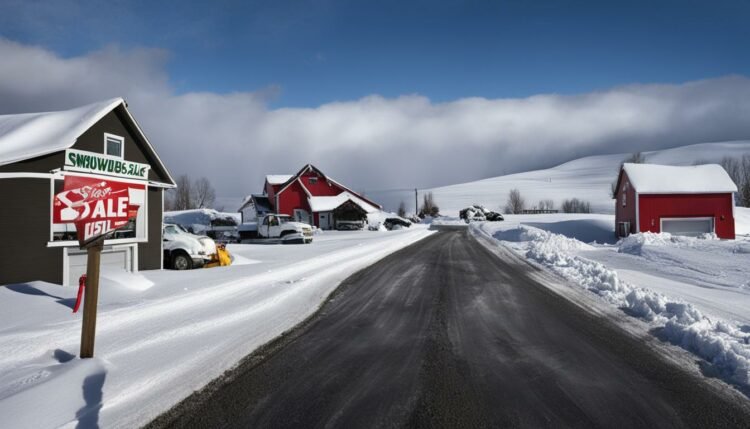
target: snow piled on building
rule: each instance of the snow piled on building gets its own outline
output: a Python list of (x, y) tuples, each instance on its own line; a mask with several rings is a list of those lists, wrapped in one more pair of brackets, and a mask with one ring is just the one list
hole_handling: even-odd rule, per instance
[(322, 212), (333, 211), (347, 201), (351, 201), (368, 213), (374, 213), (380, 211), (380, 209), (366, 202), (360, 198), (348, 192), (345, 191), (335, 196), (311, 196), (307, 198), (311, 209), (314, 212)]
[(213, 226), (236, 226), (240, 224), (240, 213), (226, 213), (211, 209), (197, 209), (178, 211), (168, 211), (163, 213), (164, 222), (167, 223), (177, 224), (197, 234), (202, 233)]
[(73, 146), (77, 138), (117, 106), (124, 103), (123, 98), (115, 98), (105, 101), (94, 103), (73, 109), (64, 111), (20, 114), (0, 115), (0, 165), (7, 164), (64, 150)]
[(291, 179), (295, 175), (266, 175), (266, 181), (271, 185), (281, 185), (285, 183)]
[(717, 164), (712, 164), (689, 166), (679, 166), (624, 163), (623, 168), (631, 183), (639, 194), (678, 194), (687, 193), (691, 194), (708, 193), (728, 193), (737, 192), (737, 187), (723, 168)]

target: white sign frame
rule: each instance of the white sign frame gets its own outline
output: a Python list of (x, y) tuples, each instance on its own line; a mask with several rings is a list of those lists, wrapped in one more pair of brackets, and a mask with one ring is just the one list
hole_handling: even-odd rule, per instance
[[(139, 181), (148, 181), (148, 175), (151, 165), (125, 160), (119, 157), (93, 152), (74, 149), (66, 149), (63, 168), (66, 171), (72, 171), (112, 177), (124, 178)], [(92, 167), (82, 167), (73, 162), (72, 158), (77, 158), (84, 156), (91, 157), (92, 161), (99, 157), (102, 163), (98, 162)], [(104, 169), (97, 168), (97, 165), (103, 165)], [(136, 174), (130, 174), (127, 172), (133, 172)], [(110, 167), (112, 171), (109, 171)]]

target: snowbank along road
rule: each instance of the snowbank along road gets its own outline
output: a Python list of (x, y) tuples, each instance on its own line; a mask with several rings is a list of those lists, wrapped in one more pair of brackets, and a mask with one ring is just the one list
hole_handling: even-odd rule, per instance
[(589, 314), (529, 277), (533, 268), (519, 260), (502, 260), (488, 251), (463, 231), (442, 231), (398, 252), (347, 279), (321, 310), (297, 329), (248, 357), (240, 366), (150, 424), (155, 427), (531, 427), (746, 427), (750, 419), (747, 401), (703, 381), (700, 376), (662, 358), (648, 346), (600, 316)]

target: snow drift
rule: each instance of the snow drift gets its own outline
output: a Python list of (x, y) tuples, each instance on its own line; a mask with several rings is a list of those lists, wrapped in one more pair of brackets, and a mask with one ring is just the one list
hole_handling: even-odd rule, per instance
[[(471, 232), (491, 237), (498, 242), (514, 242), (511, 246), (528, 258), (550, 269), (584, 289), (597, 295), (604, 301), (621, 309), (626, 313), (650, 323), (659, 337), (695, 354), (704, 359), (721, 378), (745, 390), (750, 389), (750, 335), (734, 324), (723, 320), (708, 317), (691, 304), (621, 280), (615, 271), (598, 262), (571, 254), (571, 251), (584, 250), (589, 246), (575, 239), (524, 225), (496, 232), (484, 225), (473, 227)], [(637, 234), (619, 245), (621, 250), (638, 253), (645, 242), (661, 245), (690, 244), (690, 239), (679, 238), (673, 241), (671, 235)]]

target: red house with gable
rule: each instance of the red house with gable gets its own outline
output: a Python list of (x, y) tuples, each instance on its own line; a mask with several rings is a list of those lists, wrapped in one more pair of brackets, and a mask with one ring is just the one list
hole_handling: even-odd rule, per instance
[(342, 223), (367, 221), (367, 214), (379, 211), (382, 207), (378, 204), (342, 185), (326, 175), (311, 164), (307, 164), (296, 175), (267, 175), (265, 181), (264, 192), (272, 209), (275, 213), (289, 215), (298, 221), (312, 224), (322, 229), (333, 229)]
[(677, 235), (696, 236), (705, 233), (715, 233), (721, 239), (735, 239), (734, 204), (734, 197), (737, 187), (723, 168), (716, 164), (692, 166), (673, 166), (625, 163), (619, 174), (616, 190), (616, 236), (621, 237), (638, 232), (667, 232)]

